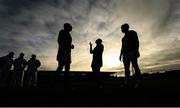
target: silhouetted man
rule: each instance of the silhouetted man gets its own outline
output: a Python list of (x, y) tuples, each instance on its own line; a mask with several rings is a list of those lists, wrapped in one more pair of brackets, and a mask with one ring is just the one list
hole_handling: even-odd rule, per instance
[(121, 27), (121, 31), (125, 34), (123, 38), (122, 39), (122, 45), (120, 57), (120, 62), (123, 55), (123, 62), (125, 70), (125, 77), (126, 81), (128, 81), (130, 77), (130, 63), (132, 63), (132, 65), (135, 70), (135, 75), (136, 79), (140, 79), (141, 78), (141, 74), (140, 70), (138, 66), (138, 60), (137, 60), (140, 55), (139, 52), (139, 40), (136, 32), (132, 30), (129, 30), (129, 25), (127, 24), (123, 24)]
[(24, 53), (20, 53), (19, 57), (16, 59), (14, 61), (13, 66), (14, 64), (13, 75), (12, 79), (13, 83), (12, 81), (13, 85), (14, 87), (14, 85), (17, 86), (23, 86), (23, 80), (24, 70), (27, 65), (27, 62), (24, 58)]
[(59, 32), (58, 39), (57, 39), (59, 46), (58, 55), (57, 53), (57, 58), (58, 64), (57, 73), (62, 72), (63, 67), (65, 67), (65, 74), (64, 72), (65, 78), (65, 86), (68, 79), (68, 74), (70, 70), (71, 58), (71, 49), (75, 48), (74, 47), (74, 45), (72, 45), (72, 38), (70, 32), (71, 30), (72, 32), (72, 27), (69, 23), (65, 23), (64, 25), (64, 29)]
[(13, 62), (14, 52), (10, 52), (9, 54), (5, 56), (0, 58), (0, 85), (3, 86), (8, 86), (9, 85), (10, 77), (10, 73), (12, 66)]
[(102, 83), (100, 77), (100, 69), (103, 65), (102, 55), (103, 53), (104, 47), (102, 43), (102, 40), (100, 39), (98, 39), (94, 42), (96, 43), (96, 47), (92, 50), (92, 45), (90, 41), (89, 45), (90, 43), (90, 53), (93, 54), (93, 59), (91, 65), (94, 77), (96, 81), (98, 87), (102, 87)]
[(26, 73), (25, 76), (26, 74), (25, 81), (25, 86), (35, 86), (33, 87), (37, 86), (37, 71), (40, 66), (41, 66), (41, 62), (37, 59), (36, 60), (36, 55), (33, 54), (31, 58), (30, 59), (29, 61), (28, 59), (27, 66), (28, 66), (27, 69)]

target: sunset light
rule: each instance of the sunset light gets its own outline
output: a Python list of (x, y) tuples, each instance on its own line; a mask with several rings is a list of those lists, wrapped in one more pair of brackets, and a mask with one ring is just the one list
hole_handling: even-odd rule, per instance
[(138, 35), (140, 46), (139, 45), (140, 55), (141, 55), (138, 60), (141, 69), (149, 69), (148, 70), (159, 69), (170, 69), (179, 68), (180, 63), (175, 61), (180, 61), (180, 51), (179, 26), (180, 14), (179, 12), (180, 8), (179, 3), (177, 3), (172, 0), (139, 0), (135, 1), (129, 0), (51, 0), (42, 1), (38, 0), (4, 0), (0, 5), (1, 12), (0, 16), (1, 20), (0, 30), (1, 34), (0, 39), (0, 48), (1, 50), (0, 55), (3, 56), (7, 54), (11, 51), (15, 52), (14, 59), (18, 57), (19, 53), (23, 52), (27, 61), (31, 56), (32, 54), (36, 54), (38, 58), (42, 63), (40, 70), (56, 70), (58, 63), (56, 60), (58, 49), (57, 39), (59, 31), (63, 29), (63, 24), (67, 22), (71, 24), (73, 28), (70, 33), (72, 37), (72, 44), (76, 47), (72, 50), (71, 59), (72, 57), (71, 71), (91, 71), (91, 64), (93, 55), (89, 53), (89, 42), (92, 42), (94, 49), (96, 45), (95, 40), (101, 38), (104, 46), (103, 59), (103, 71), (113, 71), (115, 70), (120, 71), (119, 67), (124, 65), (119, 60), (119, 56), (122, 42), (121, 41), (124, 35), (121, 31), (121, 25), (125, 23), (129, 24), (131, 30), (136, 31)]
[(180, 107), (180, 0), (0, 0), (0, 78), (1, 98), (0, 107), (8, 106), (11, 107), (65, 107), (125, 107), (148, 107), (157, 106), (162, 107), (171, 106)]
[(116, 54), (110, 54), (104, 58), (104, 62), (105, 60), (104, 64), (105, 66), (110, 68), (120, 66), (118, 65), (123, 64), (119, 61), (118, 57), (119, 58)]

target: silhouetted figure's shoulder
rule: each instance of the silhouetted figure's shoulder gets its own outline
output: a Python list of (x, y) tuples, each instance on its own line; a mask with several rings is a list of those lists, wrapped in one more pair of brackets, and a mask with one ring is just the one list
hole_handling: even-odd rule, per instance
[(127, 35), (126, 33), (128, 40), (129, 38), (129, 42), (133, 45), (133, 43), (137, 43), (138, 39), (137, 32), (133, 30), (129, 30), (131, 31), (128, 31)]
[(127, 33), (132, 36), (137, 36), (137, 32), (133, 30), (131, 30)]
[(129, 30), (129, 32), (134, 33), (135, 33), (137, 32), (133, 30)]
[(58, 40), (59, 43), (64, 43), (65, 40), (65, 42), (72, 39), (70, 38), (70, 36), (71, 38), (70, 33), (63, 29), (64, 30), (61, 30), (59, 31)]
[(69, 33), (65, 30), (63, 29), (59, 31), (59, 36), (63, 36), (68, 34)]
[(58, 32), (61, 33), (65, 32), (65, 30), (63, 29)]
[(99, 46), (101, 53), (104, 49), (104, 45), (102, 44), (100, 45)]
[(104, 45), (102, 44), (96, 46), (100, 49), (103, 49), (104, 47)]

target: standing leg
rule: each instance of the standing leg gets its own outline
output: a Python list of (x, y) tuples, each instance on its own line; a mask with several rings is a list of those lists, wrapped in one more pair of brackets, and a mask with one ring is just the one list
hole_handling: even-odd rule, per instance
[(20, 86), (23, 87), (24, 80), (24, 76), (25, 72), (24, 69), (21, 74), (20, 81)]
[(17, 82), (18, 74), (18, 70), (14, 69), (12, 73), (11, 82), (10, 80), (10, 85), (11, 87), (15, 87)]
[(62, 74), (63, 67), (64, 65), (58, 61), (58, 67), (53, 77), (54, 80), (52, 81), (57, 82), (58, 81), (60, 76), (59, 75), (61, 72)]
[(138, 65), (137, 60), (137, 58), (135, 58), (132, 60), (132, 64), (135, 70), (135, 78), (136, 82), (135, 87), (136, 89), (139, 85), (140, 81), (142, 77), (141, 72)]
[(100, 67), (92, 67), (93, 73), (93, 79), (95, 80), (96, 84), (96, 85), (98, 88), (101, 87), (102, 83), (101, 84), (100, 73)]
[(56, 71), (57, 73), (61, 72), (63, 68), (63, 64), (59, 62), (58, 63), (58, 67)]
[(134, 67), (135, 71), (135, 78), (137, 79), (141, 79), (141, 72), (138, 65), (137, 60), (137, 58), (134, 58), (132, 61), (132, 66)]
[(67, 87), (68, 86), (69, 78), (70, 65), (70, 63), (66, 63), (68, 64), (65, 64), (65, 68), (64, 77), (64, 87)]
[(27, 70), (25, 74), (24, 81), (24, 85), (26, 86), (30, 86), (31, 82), (31, 74), (30, 70)]
[(92, 67), (92, 77), (93, 81), (96, 80), (96, 71), (95, 67)]
[(31, 86), (32, 86), (36, 87), (37, 85), (37, 71), (33, 71), (32, 75)]
[(21, 80), (23, 71), (21, 70), (20, 70), (17, 75), (16, 84), (16, 86), (21, 86)]
[(70, 71), (70, 63), (66, 63), (68, 64), (65, 64), (65, 71), (68, 72)]
[(37, 86), (37, 80), (38, 76), (37, 75), (37, 70), (35, 73), (35, 82), (34, 80), (35, 86)]
[(124, 57), (123, 56), (123, 61), (125, 72), (125, 80), (126, 82), (125, 83), (129, 81), (130, 77), (130, 69), (129, 71), (130, 65), (130, 60), (128, 58)]
[(27, 71), (24, 71), (23, 84), (23, 86), (27, 86)]
[(102, 88), (100, 87), (102, 87), (102, 83), (101, 79), (100, 68), (102, 67), (98, 67), (97, 70), (97, 83), (98, 87)]

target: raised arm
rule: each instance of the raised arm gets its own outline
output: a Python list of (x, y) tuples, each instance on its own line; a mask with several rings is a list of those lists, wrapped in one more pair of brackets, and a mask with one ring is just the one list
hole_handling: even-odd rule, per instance
[(90, 54), (93, 54), (92, 45), (91, 41), (89, 44), (90, 46)]

